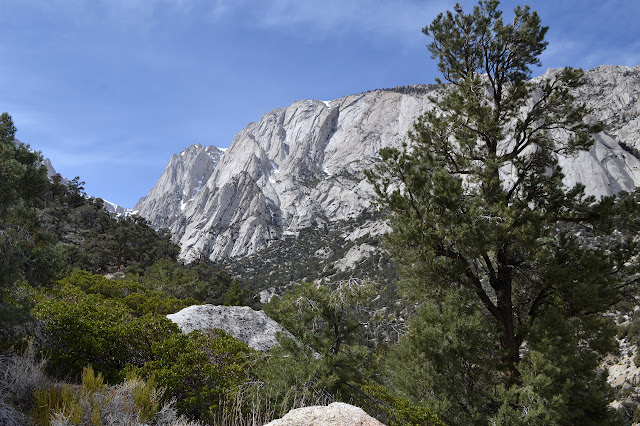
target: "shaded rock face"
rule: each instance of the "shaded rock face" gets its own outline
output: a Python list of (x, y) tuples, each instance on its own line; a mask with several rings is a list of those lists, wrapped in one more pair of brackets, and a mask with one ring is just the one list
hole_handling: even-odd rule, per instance
[[(289, 107), (276, 109), (264, 115), (259, 122), (250, 124), (236, 135), (231, 146), (215, 167), (195, 173), (187, 162), (179, 163), (175, 155), (151, 193), (135, 207), (157, 227), (168, 227), (181, 245), (183, 258), (189, 261), (203, 252), (213, 260), (251, 254), (284, 235), (293, 234), (306, 227), (327, 228), (338, 221), (353, 219), (370, 207), (374, 194), (362, 171), (378, 162), (378, 151), (385, 146), (398, 147), (407, 140), (407, 133), (417, 118), (433, 106), (428, 97), (436, 95), (437, 86), (413, 86), (407, 90), (378, 90), (326, 102), (309, 100), (296, 102)], [(593, 110), (588, 120), (604, 122), (606, 130), (596, 136), (592, 149), (573, 158), (559, 157), (567, 187), (583, 182), (588, 194), (601, 196), (614, 194), (621, 190), (631, 190), (640, 184), (640, 67), (601, 66), (585, 73), (586, 84), (575, 92), (577, 99)], [(182, 179), (182, 174), (197, 176), (195, 190), (185, 192), (185, 186), (169, 183)], [(557, 139), (567, 138), (565, 134), (557, 133)], [(361, 230), (362, 235), (370, 232), (368, 228)], [(549, 69), (547, 76), (558, 71)], [(375, 222), (373, 228), (381, 228)]]
[(183, 309), (175, 314), (167, 315), (167, 318), (178, 325), (182, 332), (187, 333), (196, 330), (221, 329), (235, 338), (248, 344), (251, 348), (261, 351), (267, 351), (278, 344), (276, 337), (276, 333), (282, 333), (288, 336), (293, 337), (289, 332), (261, 311), (256, 311), (248, 307), (204, 305), (195, 305)]
[(202, 190), (206, 181), (211, 175), (222, 157), (224, 151), (214, 146), (204, 147), (198, 143), (190, 146), (177, 155), (172, 156), (163, 173), (149, 193), (138, 201), (132, 210), (149, 220), (152, 226), (159, 228), (170, 228), (173, 223), (177, 221), (186, 205)]
[(264, 426), (384, 426), (382, 423), (370, 416), (363, 409), (341, 402), (335, 402), (327, 406), (318, 406), (306, 407), (295, 409), (286, 414), (283, 418), (272, 421)]

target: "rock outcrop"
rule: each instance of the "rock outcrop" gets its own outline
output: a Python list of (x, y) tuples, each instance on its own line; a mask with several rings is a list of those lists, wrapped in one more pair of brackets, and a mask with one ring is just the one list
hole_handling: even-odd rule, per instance
[(202, 189), (205, 183), (212, 174), (223, 155), (224, 151), (214, 146), (203, 147), (200, 143), (190, 146), (177, 155), (172, 156), (164, 171), (148, 195), (140, 199), (132, 210), (150, 221), (151, 225), (157, 228), (171, 228), (174, 223), (180, 220), (181, 214), (185, 207)]
[(605, 130), (595, 136), (595, 142), (590, 151), (581, 153), (575, 158), (559, 157), (565, 176), (564, 182), (569, 187), (577, 183), (585, 184), (587, 193), (598, 196), (612, 195), (622, 190), (629, 191), (640, 185), (640, 65), (633, 68), (621, 66), (601, 66), (585, 72), (585, 85), (576, 90), (574, 94), (578, 100), (586, 103), (591, 112), (588, 119), (594, 122), (602, 122)]
[(280, 333), (293, 337), (289, 332), (261, 311), (256, 311), (248, 307), (205, 305), (195, 305), (183, 309), (175, 314), (166, 315), (168, 319), (176, 323), (183, 333), (188, 333), (195, 330), (221, 329), (235, 338), (248, 344), (251, 348), (261, 351), (267, 351), (278, 344), (275, 334)]
[[(259, 122), (250, 124), (237, 134), (231, 146), (216, 166), (200, 170), (195, 164), (180, 159), (188, 155), (175, 156), (150, 194), (135, 207), (157, 227), (168, 227), (181, 245), (183, 258), (189, 260), (203, 252), (213, 260), (251, 254), (275, 240), (309, 227), (325, 229), (340, 221), (357, 217), (370, 207), (374, 192), (362, 173), (378, 160), (378, 151), (383, 147), (401, 145), (417, 117), (434, 106), (429, 98), (437, 93), (437, 86), (412, 86), (405, 88), (372, 91), (327, 102), (310, 100), (294, 102), (291, 106), (274, 110), (264, 115)], [(559, 157), (568, 187), (583, 182), (588, 193), (600, 196), (633, 189), (640, 184), (640, 67), (603, 66), (585, 72), (586, 85), (575, 91), (575, 96), (593, 110), (588, 120), (604, 122), (605, 131), (597, 135), (592, 149), (575, 157)], [(374, 221), (358, 232), (364, 234), (381, 226)], [(196, 155), (203, 149), (191, 147), (186, 150)], [(546, 75), (532, 81), (536, 82), (558, 70), (549, 70)], [(175, 183), (190, 180), (190, 185)]]
[(640, 385), (640, 366), (636, 365), (635, 361), (638, 354), (638, 347), (624, 340), (619, 340), (620, 353), (615, 356), (609, 356), (604, 364), (608, 370), (608, 381), (613, 387), (636, 388)]
[(272, 421), (264, 426), (384, 426), (381, 422), (370, 416), (362, 409), (342, 402), (335, 402), (327, 406), (314, 406), (295, 409), (286, 414), (283, 418)]

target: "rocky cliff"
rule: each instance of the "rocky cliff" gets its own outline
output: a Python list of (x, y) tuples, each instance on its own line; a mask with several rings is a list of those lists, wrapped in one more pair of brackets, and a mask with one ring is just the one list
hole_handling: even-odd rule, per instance
[[(190, 259), (202, 251), (214, 260), (251, 254), (277, 240), (305, 229), (330, 229), (338, 222), (357, 218), (371, 205), (373, 193), (362, 172), (376, 162), (379, 149), (386, 146), (398, 146), (407, 139), (406, 134), (418, 116), (433, 106), (428, 98), (437, 94), (438, 87), (431, 85), (373, 91), (329, 101), (298, 101), (288, 107), (273, 110), (238, 133), (230, 147), (216, 164), (210, 152), (196, 145), (173, 157), (155, 187), (135, 207), (156, 226), (170, 228), (181, 245), (183, 258)], [(569, 187), (578, 182), (586, 184), (588, 193), (601, 196), (632, 189), (640, 184), (640, 67), (602, 66), (586, 72), (586, 84), (574, 94), (592, 109), (590, 120), (604, 122), (605, 131), (595, 136), (596, 142), (590, 151), (573, 158), (559, 158), (566, 175), (565, 182)], [(371, 229), (381, 229), (374, 221), (367, 221), (357, 233), (364, 235)]]
[(216, 167), (223, 155), (224, 151), (214, 146), (203, 147), (200, 143), (190, 146), (177, 155), (173, 155), (162, 174), (147, 196), (141, 198), (132, 209), (149, 220), (155, 228), (172, 228), (175, 223), (180, 221), (182, 217), (182, 212), (187, 204), (192, 201), (202, 189)]

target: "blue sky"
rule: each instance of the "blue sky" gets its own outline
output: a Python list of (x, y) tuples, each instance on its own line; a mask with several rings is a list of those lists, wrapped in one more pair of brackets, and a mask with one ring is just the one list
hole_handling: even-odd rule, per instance
[[(420, 32), (439, 12), (454, 8), (455, 1), (375, 0), (0, 0), (0, 110), (10, 112), (18, 129), (18, 138), (49, 157), (58, 171), (67, 178), (78, 176), (86, 182), (86, 192), (130, 208), (152, 188), (171, 156), (194, 143), (228, 148), (237, 132), (269, 110), (286, 106), (299, 99), (328, 100), (372, 89), (433, 82), (438, 71), (425, 46), (429, 40)], [(572, 66), (590, 68), (603, 64), (640, 65), (640, 1), (547, 0), (528, 2), (540, 13), (543, 24), (550, 27), (547, 37), (550, 45), (542, 57), (543, 66), (533, 72), (540, 75), (548, 67)], [(501, 2), (507, 18), (517, 1)], [(460, 1), (468, 11), (478, 2)]]

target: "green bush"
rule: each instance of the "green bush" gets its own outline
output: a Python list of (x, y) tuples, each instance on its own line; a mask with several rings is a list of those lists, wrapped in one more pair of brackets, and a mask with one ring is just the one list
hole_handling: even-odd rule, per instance
[(77, 287), (87, 294), (96, 294), (108, 299), (117, 299), (133, 311), (134, 316), (141, 316), (147, 314), (155, 314), (164, 315), (177, 312), (185, 307), (197, 304), (197, 300), (189, 297), (182, 299), (158, 290), (151, 290), (138, 282), (127, 280), (114, 280), (108, 279), (101, 275), (96, 275), (80, 270), (75, 270), (67, 277), (59, 281), (59, 284), (68, 284)]
[(200, 302), (204, 301), (207, 296), (207, 284), (201, 280), (196, 271), (185, 267), (185, 266), (171, 259), (162, 259), (146, 269), (140, 280), (146, 288), (163, 292), (182, 299), (193, 298)]
[(363, 399), (363, 408), (370, 414), (379, 413), (376, 418), (384, 417), (385, 423), (391, 426), (446, 426), (434, 412), (425, 407), (413, 404), (405, 399), (393, 395), (385, 388), (372, 382), (367, 384), (362, 387), (362, 391), (368, 395), (368, 398)]
[[(59, 282), (59, 286), (47, 291), (41, 291), (36, 294), (36, 306), (33, 314), (44, 322), (44, 329), (47, 340), (43, 351), (49, 360), (49, 370), (61, 376), (79, 377), (83, 367), (92, 364), (96, 370), (102, 373), (109, 384), (121, 381), (123, 377), (123, 368), (129, 364), (140, 366), (153, 358), (151, 345), (179, 332), (178, 327), (162, 315), (144, 313), (150, 309), (145, 302), (138, 300), (138, 305), (136, 310), (130, 308), (126, 303), (132, 295), (117, 286), (123, 286), (122, 282), (109, 282), (104, 277), (76, 271), (72, 276)], [(96, 292), (87, 294), (81, 288)], [(104, 297), (104, 293), (118, 297)], [(155, 300), (156, 295), (152, 295), (151, 300)]]
[(89, 272), (77, 269), (73, 271), (69, 276), (59, 281), (60, 284), (67, 284), (78, 288), (88, 294), (95, 294), (100, 295), (106, 298), (121, 299), (132, 293), (141, 293), (146, 290), (141, 284), (129, 281), (121, 281), (108, 279), (101, 275), (93, 274)]
[[(120, 382), (126, 374), (138, 371), (147, 378), (147, 382), (131, 390), (136, 407), (135, 417), (141, 419), (151, 418), (159, 405), (157, 399), (151, 398), (156, 384), (166, 390), (165, 403), (175, 399), (177, 409), (190, 417), (211, 421), (220, 413), (220, 401), (232, 398), (236, 390), (248, 377), (254, 350), (219, 330), (207, 334), (196, 332), (186, 335), (180, 333), (177, 326), (164, 316), (169, 308), (174, 312), (185, 306), (185, 301), (146, 289), (139, 284), (126, 281), (113, 281), (81, 271), (75, 271), (71, 276), (61, 281), (53, 288), (35, 292), (36, 306), (32, 312), (43, 321), (47, 341), (43, 351), (49, 360), (49, 370), (63, 377), (79, 378), (84, 366), (92, 365), (96, 372), (85, 370), (82, 376), (85, 389), (91, 390), (82, 397), (93, 403), (92, 394), (102, 394), (102, 380), (112, 384)], [(72, 399), (61, 400), (62, 394), (49, 390), (41, 392), (40, 398), (49, 398), (48, 407), (68, 421), (73, 421), (74, 411), (64, 411), (61, 407), (71, 406)], [(92, 419), (99, 419), (103, 408), (97, 402), (90, 408)]]
[(165, 399), (175, 398), (178, 411), (192, 418), (214, 423), (221, 407), (221, 402), (228, 397), (233, 397), (233, 393), (249, 378), (251, 367), (252, 349), (220, 330), (215, 330), (209, 333), (195, 331), (187, 335), (179, 334), (173, 335), (163, 341), (154, 343), (151, 349), (156, 359), (145, 364), (139, 371), (145, 377), (155, 376), (158, 384), (166, 388)]

